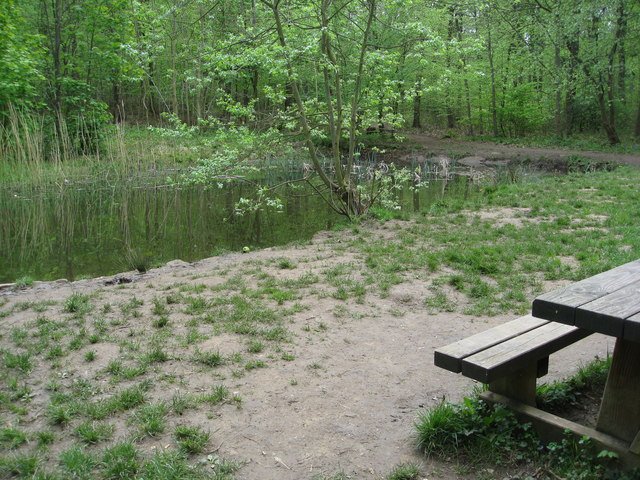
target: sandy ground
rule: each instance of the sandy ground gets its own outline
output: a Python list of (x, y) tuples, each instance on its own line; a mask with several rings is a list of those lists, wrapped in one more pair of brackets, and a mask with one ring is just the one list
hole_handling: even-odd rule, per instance
[[(423, 479), (445, 479), (470, 478), (451, 460), (426, 458), (416, 451), (412, 428), (420, 411), (444, 400), (458, 401), (472, 389), (474, 381), (433, 366), (434, 349), (508, 320), (516, 315), (476, 318), (458, 313), (429, 314), (423, 303), (430, 279), (421, 277), (393, 287), (387, 298), (368, 293), (363, 304), (312, 295), (299, 300), (309, 308), (294, 315), (288, 327), (294, 339), (283, 349), (296, 357), (289, 362), (271, 360), (273, 352), (268, 349), (257, 355), (266, 361), (268, 367), (254, 370), (239, 378), (228, 376), (223, 382), (243, 399), (242, 409), (230, 404), (215, 408), (213, 415), (197, 410), (190, 413), (189, 421), (212, 431), (210, 453), (247, 462), (237, 475), (239, 479), (282, 480), (312, 479), (343, 472), (348, 478), (381, 479), (398, 463), (409, 462), (421, 464)], [(175, 283), (215, 285), (222, 281), (219, 272), (225, 272), (225, 277), (249, 272), (259, 263), (263, 271), (278, 278), (295, 277), (305, 272), (319, 273), (340, 264), (359, 265), (362, 261), (347, 250), (333, 248), (348, 239), (349, 231), (318, 234), (309, 245), (269, 249), (243, 254), (231, 254), (187, 264), (178, 260), (144, 274), (129, 272), (118, 277), (134, 280), (126, 285), (108, 285), (114, 277), (68, 282), (39, 284), (20, 292), (0, 292), (8, 301), (5, 310), (18, 302), (52, 300), (60, 302), (47, 313), (48, 318), (64, 319), (60, 305), (72, 292), (96, 293), (102, 302), (121, 304), (134, 296), (149, 309), (157, 292)], [(595, 335), (551, 357), (549, 380), (571, 375), (578, 366), (614, 350), (612, 340)], [(153, 392), (154, 399), (170, 398), (174, 388), (195, 391), (204, 389), (213, 381), (186, 362), (173, 358), (161, 367), (181, 380), (175, 386), (155, 385)], [(81, 360), (84, 350), (64, 359), (69, 378), (102, 378), (100, 373), (118, 353), (116, 345), (102, 344), (93, 365)], [(230, 353), (241, 346), (238, 339), (225, 334), (205, 339), (197, 348)], [(10, 329), (31, 320), (36, 314), (28, 311), (12, 314), (2, 320), (3, 343), (8, 341)], [(34, 410), (43, 409), (48, 395), (44, 390), (47, 372), (32, 381)], [(277, 269), (273, 260), (284, 257), (296, 263), (296, 270)], [(143, 449), (166, 448), (166, 437), (143, 443)], [(372, 235), (389, 235), (389, 230), (369, 225)], [(35, 426), (45, 421), (35, 413), (26, 420)], [(124, 325), (121, 329), (142, 330), (142, 325)]]

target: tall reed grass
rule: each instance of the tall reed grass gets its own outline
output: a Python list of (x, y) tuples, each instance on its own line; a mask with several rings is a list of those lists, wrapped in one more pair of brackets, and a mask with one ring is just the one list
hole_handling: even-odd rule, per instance
[(38, 113), (20, 111), (10, 107), (3, 121), (0, 120), (0, 185), (28, 185), (55, 184), (62, 185), (71, 181), (94, 181), (100, 179), (120, 180), (143, 174), (153, 174), (191, 159), (192, 155), (180, 142), (169, 138), (161, 138), (144, 128), (121, 125), (105, 125), (99, 148), (86, 149), (81, 146), (90, 144), (93, 140), (87, 137), (90, 130), (82, 118), (67, 119)]

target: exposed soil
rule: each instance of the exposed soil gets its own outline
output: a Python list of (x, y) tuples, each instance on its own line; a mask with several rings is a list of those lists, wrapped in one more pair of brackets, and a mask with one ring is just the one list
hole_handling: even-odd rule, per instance
[[(241, 409), (232, 404), (188, 411), (179, 422), (200, 425), (212, 432), (210, 453), (248, 462), (238, 473), (238, 479), (283, 480), (311, 479), (341, 472), (359, 479), (380, 479), (401, 461), (422, 464), (422, 479), (476, 478), (465, 474), (449, 459), (428, 459), (415, 450), (412, 427), (421, 409), (430, 407), (445, 399), (458, 402), (472, 389), (474, 381), (433, 366), (433, 349), (514, 318), (510, 316), (476, 318), (458, 313), (429, 314), (423, 301), (431, 278), (422, 275), (393, 287), (387, 298), (368, 292), (363, 303), (312, 294), (299, 301), (308, 309), (294, 314), (288, 326), (293, 340), (281, 347), (296, 359), (283, 362), (271, 347), (251, 358), (262, 359), (267, 367), (249, 371), (239, 379), (231, 375), (229, 366), (220, 370), (225, 385), (244, 399)], [(259, 263), (261, 272), (279, 278), (296, 278), (309, 271), (323, 278), (313, 289), (325, 289), (323, 271), (339, 265), (349, 265), (356, 276), (364, 259), (355, 257), (347, 248), (339, 248), (349, 240), (350, 231), (319, 233), (309, 245), (270, 249), (242, 254), (231, 254), (188, 264), (177, 260), (145, 274), (129, 273), (117, 277), (41, 284), (20, 292), (0, 292), (8, 301), (5, 310), (20, 302), (52, 300), (58, 302), (45, 313), (50, 320), (66, 320), (61, 304), (74, 292), (96, 295), (96, 304), (122, 305), (134, 297), (144, 302), (142, 318), (129, 319), (114, 335), (146, 335), (154, 297), (176, 282), (214, 286), (238, 274), (248, 274)], [(182, 358), (171, 358), (160, 367), (176, 381), (172, 383), (160, 382), (153, 385), (149, 397), (170, 402), (174, 392), (202, 392), (221, 381)], [(120, 354), (116, 343), (100, 343), (75, 352), (64, 358), (64, 383), (80, 377), (106, 383), (104, 371), (109, 362)], [(548, 380), (572, 375), (580, 365), (613, 350), (612, 339), (596, 334), (552, 356)], [(38, 430), (46, 427), (44, 413), (50, 393), (45, 390), (52, 372), (38, 367), (28, 380), (33, 395), (24, 427)], [(246, 340), (226, 334), (212, 336), (196, 346), (203, 351), (218, 351), (225, 355), (244, 349)], [(0, 342), (9, 349), (12, 329), (35, 319), (39, 314), (27, 309), (10, 315), (2, 320)], [(143, 450), (174, 448), (169, 434), (141, 442)], [(364, 227), (376, 238), (390, 237), (396, 233), (392, 222)], [(286, 258), (298, 267), (292, 269), (277, 268), (277, 258)], [(89, 363), (82, 359), (89, 347), (97, 351), (96, 361)], [(171, 320), (176, 327), (190, 317), (176, 311)], [(511, 221), (508, 210), (498, 215), (504, 222)]]
[(544, 159), (551, 161), (562, 161), (573, 155), (577, 155), (599, 161), (618, 162), (633, 165), (640, 165), (640, 154), (622, 154), (607, 152), (557, 149), (506, 145), (489, 142), (467, 141), (451, 138), (443, 138), (439, 136), (428, 134), (416, 133), (407, 135), (408, 139), (422, 146), (430, 152), (437, 154), (463, 156), (477, 156), (494, 160), (522, 160), (529, 159), (533, 160)]

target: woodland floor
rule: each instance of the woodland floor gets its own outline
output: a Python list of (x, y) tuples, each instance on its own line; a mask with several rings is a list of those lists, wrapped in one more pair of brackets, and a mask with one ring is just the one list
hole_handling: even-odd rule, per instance
[(640, 165), (640, 154), (623, 154), (608, 152), (577, 150), (571, 150), (555, 148), (524, 147), (479, 141), (470, 141), (433, 135), (426, 133), (414, 133), (406, 135), (408, 139), (435, 154), (463, 156), (480, 156), (488, 159), (503, 160), (547, 159), (553, 161), (564, 160), (573, 155), (579, 155), (594, 160), (619, 162), (632, 165)]
[[(175, 448), (171, 435), (173, 422), (200, 426), (212, 434), (206, 453), (246, 462), (236, 475), (239, 480), (292, 480), (325, 478), (343, 472), (346, 478), (381, 479), (398, 463), (411, 462), (421, 465), (422, 479), (477, 479), (450, 459), (427, 459), (415, 449), (413, 425), (419, 412), (444, 400), (459, 401), (472, 390), (473, 381), (433, 366), (433, 349), (514, 318), (513, 314), (480, 318), (462, 314), (463, 298), (455, 313), (430, 313), (423, 302), (432, 277), (419, 275), (391, 288), (387, 297), (368, 291), (361, 302), (314, 294), (306, 295), (297, 301), (305, 308), (287, 318), (291, 340), (278, 346), (294, 360), (284, 362), (270, 343), (261, 353), (246, 354), (246, 338), (226, 333), (211, 335), (204, 323), (199, 327), (208, 337), (195, 345), (179, 346), (167, 351), (169, 359), (158, 366), (163, 376), (155, 374), (146, 401), (170, 403), (175, 393), (199, 393), (221, 383), (243, 399), (241, 409), (232, 403), (193, 409), (169, 421), (168, 433), (140, 441), (141, 452)], [(2, 348), (10, 348), (11, 330), (23, 327), (42, 315), (54, 322), (69, 321), (62, 305), (74, 293), (90, 294), (96, 312), (109, 310), (103, 305), (123, 306), (136, 298), (141, 315), (123, 320), (119, 311), (103, 315), (110, 324), (107, 340), (73, 351), (62, 359), (63, 374), (45, 365), (37, 365), (28, 382), (32, 393), (28, 413), (21, 427), (36, 431), (48, 428), (45, 412), (50, 392), (45, 388), (55, 374), (63, 385), (83, 379), (109, 389), (108, 364), (121, 356), (126, 342), (143, 342), (154, 330), (150, 325), (154, 300), (179, 285), (186, 290), (203, 285), (207, 293), (227, 280), (242, 277), (250, 287), (258, 275), (270, 275), (280, 281), (311, 273), (321, 278), (313, 287), (315, 291), (330, 290), (325, 272), (347, 265), (356, 275), (364, 260), (344, 247), (352, 238), (351, 230), (318, 233), (309, 244), (211, 258), (189, 264), (177, 260), (145, 274), (121, 274), (132, 283), (114, 284), (114, 277), (66, 282), (38, 283), (28, 290), (0, 293), (7, 301), (4, 311), (28, 301), (51, 305), (44, 314), (21, 309), (1, 320)], [(580, 365), (613, 350), (611, 339), (594, 335), (551, 357), (549, 380), (572, 375)], [(233, 376), (231, 366), (218, 367), (214, 373), (190, 361), (196, 348), (204, 352), (219, 352), (225, 356), (241, 351), (255, 361), (263, 361), (265, 366)], [(412, 223), (394, 221), (360, 227), (372, 238), (393, 238)], [(171, 314), (172, 335), (181, 339), (191, 317), (178, 307)], [(113, 442), (127, 437), (126, 417), (117, 421)], [(509, 222), (510, 210), (492, 212), (496, 219)], [(90, 347), (97, 353), (91, 363), (82, 358)], [(282, 269), (282, 258), (297, 268)], [(58, 436), (72, 428), (54, 427)], [(546, 290), (559, 286), (557, 281), (544, 284)]]

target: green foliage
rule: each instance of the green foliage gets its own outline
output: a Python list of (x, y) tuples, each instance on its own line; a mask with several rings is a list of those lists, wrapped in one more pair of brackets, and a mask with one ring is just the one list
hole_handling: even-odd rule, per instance
[(199, 427), (190, 427), (182, 425), (175, 426), (174, 436), (179, 447), (182, 451), (188, 454), (192, 454), (201, 453), (204, 449), (210, 438), (210, 434)]
[(139, 454), (134, 444), (127, 442), (122, 442), (104, 450), (100, 464), (105, 479), (110, 479), (133, 478), (140, 469), (140, 465), (138, 461)]
[(554, 382), (550, 384), (543, 384), (537, 387), (537, 402), (539, 407), (552, 413), (556, 413), (575, 405), (579, 405), (582, 398), (586, 395), (598, 394), (603, 389), (610, 366), (611, 362), (611, 357), (604, 359), (597, 359), (584, 366), (581, 366), (576, 375), (566, 380)]
[(108, 440), (113, 436), (114, 428), (113, 424), (95, 422), (95, 420), (78, 425), (75, 430), (75, 434), (84, 442), (88, 444), (94, 444)]
[(401, 464), (394, 467), (390, 474), (386, 476), (386, 480), (412, 480), (417, 479), (420, 473), (420, 469), (417, 465), (408, 463), (409, 464)]
[(78, 293), (74, 293), (69, 297), (68, 297), (64, 304), (63, 311), (67, 313), (72, 313), (81, 315), (87, 313), (91, 311), (93, 307), (89, 304), (90, 296)]
[[(510, 465), (526, 462), (530, 463), (532, 469), (540, 468), (551, 472), (553, 477), (581, 480), (616, 479), (636, 479), (639, 471), (622, 472), (617, 462), (618, 456), (615, 452), (597, 449), (588, 437), (579, 438), (568, 431), (561, 441), (542, 445), (529, 424), (520, 423), (512, 412), (500, 405), (489, 406), (475, 395), (458, 404), (444, 401), (421, 413), (415, 426), (417, 433), (417, 445), (428, 455), (457, 458), (469, 462), (474, 469), (480, 470), (491, 465)], [(543, 409), (566, 407), (580, 395), (602, 387), (611, 360), (596, 359), (566, 381), (554, 383), (551, 387), (543, 386), (538, 389), (538, 402)]]
[(25, 433), (17, 429), (13, 428), (2, 428), (0, 431), (0, 447), (4, 449), (13, 449), (17, 448), (27, 442), (27, 437)]
[(419, 448), (429, 455), (452, 456), (466, 455), (474, 462), (495, 463), (506, 463), (534, 455), (538, 448), (538, 443), (529, 424), (520, 424), (512, 413), (500, 405), (489, 406), (477, 398), (465, 398), (464, 404), (457, 404), (442, 402), (425, 412), (421, 413), (416, 424)]

